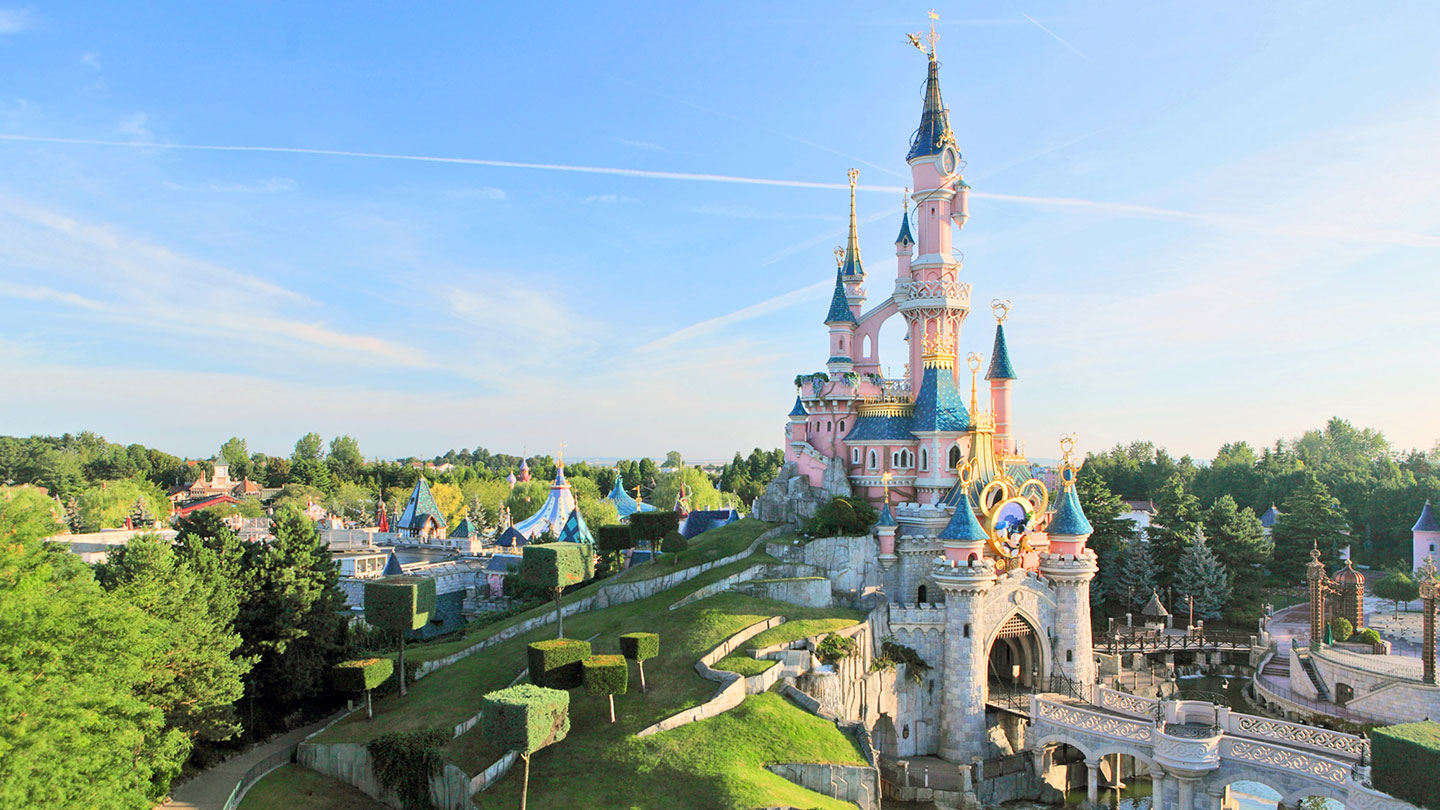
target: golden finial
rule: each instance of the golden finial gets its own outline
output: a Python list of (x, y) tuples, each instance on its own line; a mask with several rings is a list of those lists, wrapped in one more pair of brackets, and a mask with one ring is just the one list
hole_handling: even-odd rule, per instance
[(843, 267), (844, 259), (845, 250), (843, 246), (837, 246), (834, 250), (834, 254), (836, 262), (837, 268)]
[(965, 459), (956, 464), (957, 477), (962, 488), (968, 489), (975, 480), (974, 460), (969, 459)]
[(853, 195), (853, 191), (856, 187), (858, 179), (858, 169), (851, 167), (853, 168), (848, 169), (847, 174), (849, 180), (849, 184), (852, 190), (852, 197)]
[(977, 389), (978, 371), (982, 363), (981, 355), (975, 352), (970, 352), (967, 357), (967, 362), (972, 373), (972, 386), (970, 402), (970, 410), (972, 417), (978, 416), (978, 404)]
[(925, 367), (946, 368), (953, 368), (956, 354), (954, 338), (949, 336), (938, 334), (927, 334), (922, 341), (922, 361)]
[(1078, 436), (1074, 432), (1060, 435), (1060, 443), (1062, 454), (1062, 460), (1060, 469), (1061, 489), (1068, 489), (1074, 485), (1077, 469), (1073, 462), (1073, 452)]
[(889, 501), (889, 492), (888, 487), (893, 475), (891, 471), (884, 471), (881, 476), (882, 483), (884, 490), (884, 494), (885, 504), (888, 505)]
[(910, 189), (905, 186), (902, 196), (902, 202), (903, 210), (908, 218), (908, 206)]
[(641, 486), (637, 483), (634, 488), (637, 504), (644, 502), (641, 495)]
[(1072, 462), (1072, 456), (1074, 448), (1078, 438), (1077, 434), (1072, 432), (1067, 434), (1062, 434), (1059, 439), (1062, 452), (1062, 460), (1068, 464)]
[(992, 299), (991, 304), (992, 312), (997, 320), (997, 324), (1002, 324), (1007, 320), (1009, 312), (1011, 308), (1011, 301), (1008, 299), (1000, 299)]
[(559, 443), (559, 447), (557, 459), (557, 465), (563, 467), (564, 464), (563, 459), (563, 451), (566, 443), (562, 441)]

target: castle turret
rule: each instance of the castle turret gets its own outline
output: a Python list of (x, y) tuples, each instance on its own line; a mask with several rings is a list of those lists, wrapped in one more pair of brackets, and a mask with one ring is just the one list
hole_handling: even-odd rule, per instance
[(910, 278), (910, 267), (915, 243), (910, 227), (908, 188), (902, 199), (904, 210), (901, 227), (895, 243), (897, 260), (897, 281), (903, 282)]
[(883, 506), (876, 524), (876, 530), (879, 543), (879, 552), (877, 559), (882, 569), (889, 570), (898, 558), (895, 552), (895, 540), (898, 524), (891, 511), (887, 496), (886, 502)]
[(831, 375), (853, 371), (853, 355), (854, 333), (857, 322), (847, 299), (843, 267), (837, 270), (835, 286), (825, 323), (829, 330), (830, 357), (827, 361), (827, 368)]
[(1011, 398), (1013, 381), (1017, 378), (1009, 357), (1003, 327), (1009, 308), (1009, 303), (996, 300), (991, 303), (997, 318), (997, 326), (991, 360), (986, 376), (990, 386), (990, 400), (994, 421), (994, 441), (1000, 452), (1014, 453), (1017, 449), (1015, 440), (1011, 433)]
[(1418, 520), (1412, 528), (1413, 548), (1413, 562), (1412, 569), (1420, 569), (1428, 557), (1440, 562), (1440, 551), (1436, 551), (1440, 544), (1440, 520), (1432, 509), (1431, 502), (1427, 499)]
[(922, 355), (923, 371), (920, 388), (915, 399), (910, 432), (920, 441), (916, 498), (918, 503), (933, 503), (940, 499), (956, 479), (953, 468), (960, 460), (956, 440), (970, 429), (971, 417), (954, 383), (955, 352), (954, 344), (944, 339), (935, 339), (928, 342)]
[(797, 392), (794, 406), (789, 414), (786, 439), (788, 444), (796, 444), (803, 443), (808, 440), (807, 429), (809, 414)]
[(1053, 659), (1056, 663), (1052, 671), (1062, 673), (1083, 689), (1094, 682), (1095, 674), (1090, 618), (1090, 583), (1098, 570), (1095, 553), (1085, 546), (1093, 530), (1079, 502), (1075, 486), (1076, 469), (1069, 459), (1074, 440), (1068, 438), (1063, 444), (1064, 456), (1060, 472), (1061, 487), (1057, 507), (1048, 524), (1049, 548), (1040, 555), (1039, 574), (1056, 585), (1056, 610)]
[(845, 283), (847, 301), (854, 316), (858, 317), (866, 297), (865, 291), (862, 285), (865, 280), (865, 273), (858, 243), (858, 229), (856, 211), (856, 188), (858, 177), (858, 171), (852, 167), (848, 172), (850, 192), (849, 222), (847, 239), (840, 267), (841, 276)]

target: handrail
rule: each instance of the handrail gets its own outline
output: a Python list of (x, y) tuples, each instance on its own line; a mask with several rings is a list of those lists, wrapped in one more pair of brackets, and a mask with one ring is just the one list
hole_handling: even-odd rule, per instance
[(221, 810), (236, 810), (247, 791), (263, 777), (279, 767), (294, 761), (298, 747), (298, 742), (268, 756), (246, 771), (240, 778)]

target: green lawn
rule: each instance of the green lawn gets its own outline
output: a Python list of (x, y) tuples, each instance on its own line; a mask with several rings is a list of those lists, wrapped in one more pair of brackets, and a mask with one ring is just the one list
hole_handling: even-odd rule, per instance
[(712, 668), (721, 671), (733, 672), (748, 677), (761, 674), (779, 662), (771, 659), (760, 660), (744, 655), (731, 655), (719, 660)]
[(283, 766), (267, 775), (247, 792), (238, 810), (389, 810), (386, 806), (351, 786), (299, 765), (290, 764)]
[(689, 549), (681, 553), (678, 565), (674, 564), (673, 555), (662, 554), (658, 560), (633, 567), (617, 575), (614, 581), (635, 581), (649, 579), (702, 564), (743, 551), (761, 535), (777, 525), (756, 520), (752, 518), (745, 518), (734, 523), (702, 533), (691, 542)]
[(824, 617), (792, 620), (758, 634), (743, 644), (743, 650), (753, 650), (776, 644), (789, 642), (823, 633), (832, 632), (853, 626), (863, 620), (863, 614), (853, 611), (838, 611), (839, 615)]

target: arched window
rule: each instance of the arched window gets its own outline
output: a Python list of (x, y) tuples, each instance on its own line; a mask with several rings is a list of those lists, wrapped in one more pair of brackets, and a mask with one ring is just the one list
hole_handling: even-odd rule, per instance
[(860, 449), (857, 447), (852, 449), (851, 456), (851, 460), (852, 464), (858, 465), (860, 462), (860, 457), (861, 453)]
[(845, 422), (846, 421), (842, 420), (839, 423), (839, 431), (843, 433), (845, 430)]
[(917, 597), (917, 601), (922, 604), (928, 602), (927, 585), (921, 584), (918, 588)]
[(833, 421), (827, 421), (827, 423), (826, 431), (833, 430)]
[(952, 446), (949, 452), (948, 468), (952, 469), (956, 468), (961, 462), (961, 452), (959, 446)]
[(874, 469), (878, 466), (877, 461), (877, 456), (876, 451), (872, 449), (868, 454), (868, 465), (870, 469)]
[(869, 335), (864, 335), (862, 342), (862, 357), (866, 358), (870, 358), (873, 356), (871, 339)]
[(928, 471), (929, 467), (928, 449), (922, 447), (920, 454), (920, 469)]

